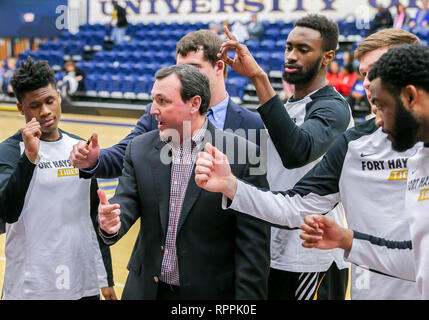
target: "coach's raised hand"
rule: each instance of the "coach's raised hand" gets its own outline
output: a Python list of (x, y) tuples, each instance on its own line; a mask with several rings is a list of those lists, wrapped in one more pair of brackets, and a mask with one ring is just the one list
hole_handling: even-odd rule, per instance
[(32, 120), (26, 123), (21, 129), (22, 136), (25, 148), (25, 152), (28, 159), (33, 163), (35, 163), (38, 155), (40, 144), (40, 138), (42, 133), (41, 131), (41, 127), (40, 123), (35, 119), (37, 118), (32, 118)]
[(75, 167), (81, 169), (92, 169), (97, 163), (100, 153), (100, 147), (98, 143), (98, 137), (97, 133), (93, 133), (91, 142), (88, 146), (86, 141), (80, 141), (74, 145), (69, 157), (71, 164)]
[(100, 229), (109, 234), (116, 234), (119, 230), (121, 225), (120, 216), (120, 204), (110, 204), (107, 199), (103, 191), (100, 188), (97, 192), (100, 200), (98, 211), (98, 218)]
[(206, 143), (206, 152), (200, 152), (196, 161), (195, 176), (196, 185), (210, 192), (220, 192), (232, 200), (235, 195), (237, 187), (237, 178), (232, 174), (230, 165), (229, 164), (227, 156), (209, 143)]

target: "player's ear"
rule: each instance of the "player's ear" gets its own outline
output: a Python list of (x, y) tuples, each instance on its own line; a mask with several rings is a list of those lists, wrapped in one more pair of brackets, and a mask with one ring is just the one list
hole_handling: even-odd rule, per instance
[(327, 67), (334, 59), (335, 57), (335, 51), (331, 50), (326, 52), (323, 54), (322, 62), (323, 66)]
[(421, 95), (418, 89), (413, 85), (408, 85), (402, 90), (401, 94), (401, 98), (404, 105), (406, 109), (410, 110), (414, 109), (419, 102), (419, 99)]
[(57, 94), (58, 98), (57, 96), (59, 103), (60, 107), (61, 105), (62, 99), (60, 91), (57, 89)]
[(21, 102), (17, 101), (16, 103), (18, 111), (22, 114), (20, 115), (24, 115), (23, 108)]

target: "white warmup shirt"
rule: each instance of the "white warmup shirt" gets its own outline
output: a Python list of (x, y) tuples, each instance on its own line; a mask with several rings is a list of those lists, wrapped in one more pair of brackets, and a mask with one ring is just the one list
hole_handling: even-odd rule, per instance
[[(405, 209), (405, 192), (409, 160), (423, 144), (418, 144), (406, 152), (400, 153), (393, 151), (386, 135), (376, 125), (372, 118), (363, 124), (347, 130), (331, 147), (321, 161), (302, 178), (292, 189), (275, 194), (261, 190), (239, 181), (237, 192), (229, 208), (252, 215), (278, 225), (293, 227), (300, 227), (304, 217), (311, 214), (324, 214), (342, 202), (344, 207), (349, 228), (368, 234), (374, 235), (374, 237), (355, 237), (353, 247), (347, 259), (359, 265), (352, 264), (351, 285), (351, 299), (417, 299), (421, 297), (415, 282), (407, 281), (411, 278), (396, 272), (387, 272), (386, 266), (382, 269), (373, 267), (370, 261), (362, 260), (362, 255), (369, 254), (376, 258), (378, 250), (385, 252), (391, 247), (406, 250), (396, 250), (396, 254), (411, 254), (407, 244), (410, 238), (409, 226)], [(402, 242), (397, 246), (383, 239), (400, 240)], [(373, 247), (372, 240), (377, 237), (381, 238), (377, 247)], [(374, 272), (371, 268), (394, 276)], [(387, 253), (378, 254), (379, 260)]]
[[(6, 248), (6, 266), (3, 290), (3, 299), (77, 299), (87, 296), (98, 295), (100, 287), (108, 287), (107, 276), (100, 249), (90, 215), (90, 180), (79, 179), (79, 171), (71, 166), (68, 158), (73, 146), (79, 140), (63, 132), (59, 140), (54, 142), (40, 141), (39, 157), (32, 175), (29, 169), (31, 181), (25, 195), (25, 200), (18, 221), (7, 225)], [(17, 162), (22, 163), (23, 154), (24, 146), (19, 133), (7, 141), (11, 147), (16, 143)], [(19, 185), (19, 180), (15, 192), (26, 192)]]

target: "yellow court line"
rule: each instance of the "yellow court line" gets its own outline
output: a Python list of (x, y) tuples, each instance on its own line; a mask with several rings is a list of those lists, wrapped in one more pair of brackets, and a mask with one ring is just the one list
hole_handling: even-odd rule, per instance
[(0, 111), (17, 111), (18, 113), (17, 107), (15, 106), (0, 105)]

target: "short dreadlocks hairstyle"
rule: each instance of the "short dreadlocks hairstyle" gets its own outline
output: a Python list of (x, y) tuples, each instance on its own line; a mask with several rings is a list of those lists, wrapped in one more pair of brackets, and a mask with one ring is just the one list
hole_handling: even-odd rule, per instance
[(407, 44), (405, 45), (393, 47), (380, 58), (372, 67), (368, 75), (368, 79), (372, 81), (377, 78), (381, 79), (384, 86), (394, 97), (398, 96), (404, 87), (408, 85), (413, 85), (426, 91), (429, 92), (429, 48), (420, 44)]
[(295, 23), (294, 27), (304, 27), (319, 31), (321, 35), (323, 42), (323, 51), (336, 50), (338, 45), (339, 29), (337, 23), (333, 21), (322, 15), (315, 14), (311, 14), (298, 19)]
[(13, 89), (15, 95), (19, 102), (21, 102), (26, 93), (32, 91), (48, 86), (50, 84), (56, 88), (54, 72), (49, 66), (48, 61), (41, 61), (35, 62), (29, 56), (26, 61), (21, 63), (19, 67), (10, 80), (10, 83)]

